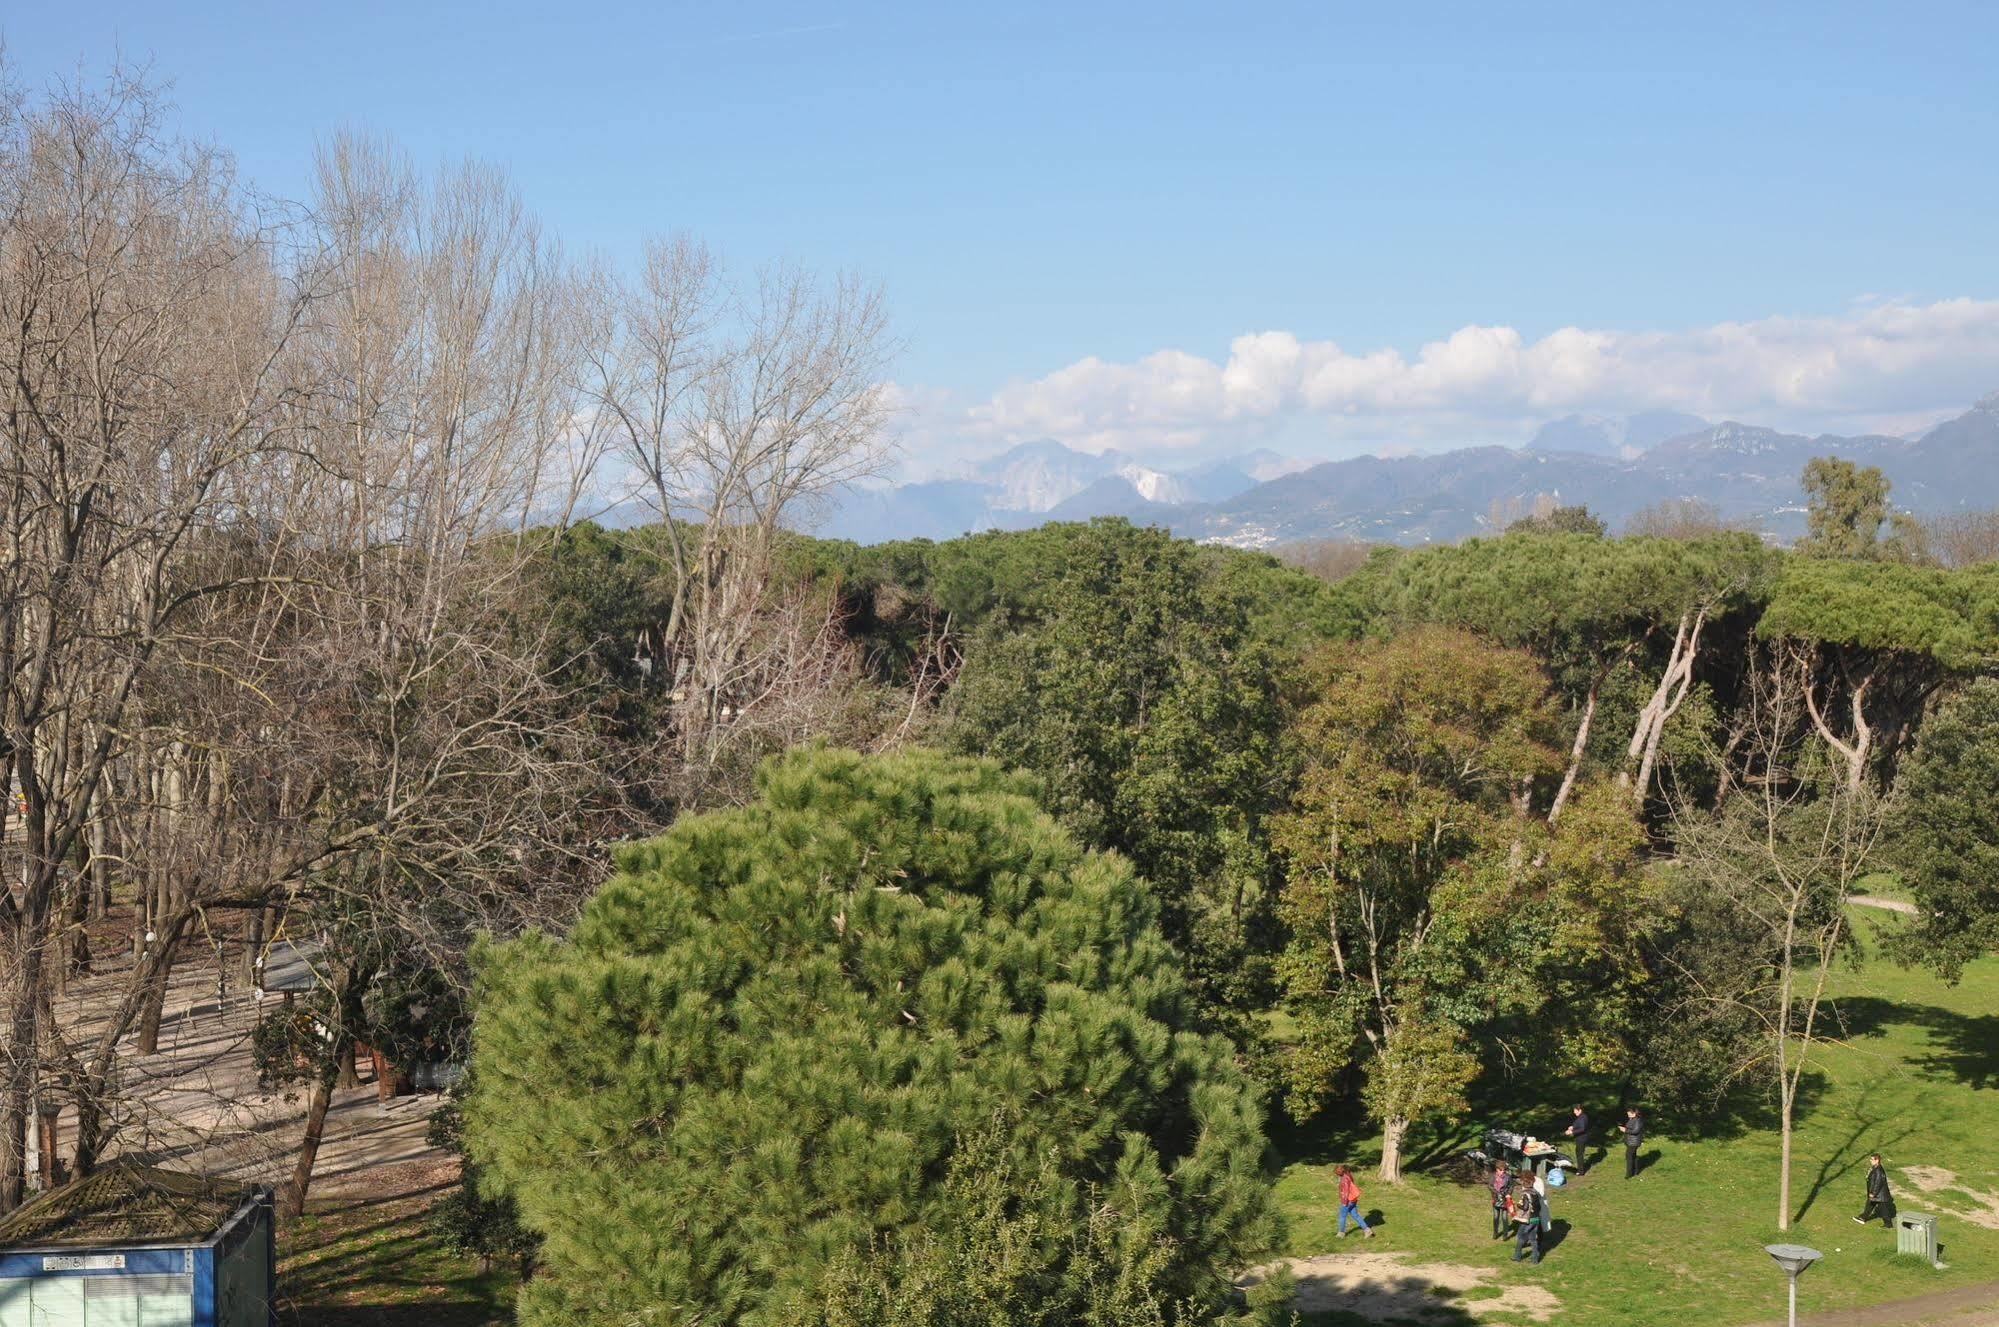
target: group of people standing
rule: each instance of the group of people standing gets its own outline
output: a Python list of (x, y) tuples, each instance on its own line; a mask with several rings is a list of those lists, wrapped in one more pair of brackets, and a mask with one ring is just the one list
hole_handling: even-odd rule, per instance
[[(1549, 1223), (1544, 1176), (1525, 1169), (1515, 1174), (1504, 1160), (1495, 1163), (1489, 1182), (1494, 1240), (1512, 1235), (1515, 1243), (1513, 1261), (1529, 1259), (1537, 1265), (1542, 1259), (1542, 1237)], [(1338, 1235), (1345, 1238), (1349, 1223), (1370, 1239), (1375, 1233), (1360, 1213), (1361, 1191), (1348, 1164), (1336, 1164), (1334, 1177), (1338, 1198)], [(1574, 1169), (1579, 1177), (1588, 1171), (1592, 1121), (1582, 1105), (1573, 1105), (1571, 1120), (1564, 1132), (1573, 1141), (1575, 1152)], [(1626, 1179), (1635, 1178), (1640, 1171), (1638, 1155), (1645, 1133), (1645, 1120), (1638, 1107), (1627, 1108), (1621, 1130), (1626, 1156)]]
[[(1494, 1239), (1514, 1238), (1513, 1262), (1528, 1259), (1537, 1266), (1542, 1260), (1542, 1239), (1550, 1221), (1544, 1176), (1525, 1169), (1515, 1173), (1503, 1159), (1495, 1162), (1488, 1182)], [(1864, 1225), (1877, 1217), (1886, 1226), (1893, 1226), (1895, 1208), (1880, 1155), (1870, 1155), (1866, 1185), (1866, 1205), (1855, 1221)], [(1361, 1192), (1348, 1164), (1335, 1165), (1335, 1181), (1339, 1198), (1338, 1233), (1344, 1239), (1350, 1222), (1369, 1239), (1375, 1235), (1360, 1212)], [(1620, 1129), (1625, 1151), (1625, 1179), (1639, 1175), (1639, 1150), (1645, 1134), (1645, 1120), (1638, 1107), (1628, 1107)], [(1592, 1120), (1579, 1103), (1572, 1107), (1571, 1124), (1564, 1130), (1575, 1146), (1574, 1169), (1579, 1177), (1587, 1173)]]
[[(1639, 1172), (1639, 1150), (1644, 1136), (1645, 1122), (1641, 1111), (1636, 1107), (1627, 1107), (1621, 1129), (1625, 1152), (1625, 1179), (1635, 1178)], [(1590, 1144), (1592, 1125), (1591, 1119), (1580, 1103), (1572, 1106), (1572, 1120), (1564, 1132), (1573, 1140), (1575, 1151), (1575, 1169), (1579, 1177), (1587, 1173), (1589, 1166), (1587, 1155)]]
[[(1542, 1239), (1550, 1223), (1544, 1175), (1523, 1171), (1515, 1175), (1504, 1160), (1496, 1161), (1489, 1181), (1494, 1239), (1504, 1239), (1511, 1232), (1514, 1241), (1513, 1262), (1529, 1258), (1534, 1265), (1542, 1261)], [(1565, 1133), (1574, 1144), (1574, 1168), (1578, 1177), (1587, 1174), (1593, 1124), (1582, 1104), (1575, 1104)], [(1625, 1179), (1635, 1178), (1640, 1171), (1639, 1152), (1645, 1133), (1645, 1119), (1637, 1107), (1628, 1107), (1621, 1128), (1626, 1160)]]

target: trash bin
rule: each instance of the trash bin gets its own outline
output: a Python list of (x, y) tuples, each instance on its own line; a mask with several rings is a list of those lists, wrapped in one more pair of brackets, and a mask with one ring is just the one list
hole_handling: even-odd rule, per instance
[(1936, 1226), (1937, 1218), (1934, 1214), (1908, 1213), (1896, 1217), (1897, 1253), (1919, 1255), (1934, 1266), (1939, 1260)]

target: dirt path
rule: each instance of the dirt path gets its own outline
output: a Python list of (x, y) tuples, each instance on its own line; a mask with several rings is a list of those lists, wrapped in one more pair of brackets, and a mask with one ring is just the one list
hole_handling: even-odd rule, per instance
[(1522, 1316), (1534, 1323), (1546, 1323), (1557, 1316), (1561, 1303), (1552, 1292), (1537, 1284), (1506, 1285), (1474, 1304), (1460, 1304), (1464, 1292), (1480, 1289), (1500, 1277), (1501, 1269), (1445, 1262), (1418, 1263), (1405, 1252), (1370, 1253), (1355, 1251), (1287, 1259), (1252, 1271), (1237, 1283), (1245, 1286), (1255, 1284), (1281, 1265), (1294, 1277), (1293, 1307), (1301, 1313), (1348, 1313), (1374, 1322), (1413, 1323), (1439, 1319), (1465, 1322), (1467, 1313), (1478, 1319), (1491, 1312)]
[[(175, 967), (164, 1008), (157, 1053), (142, 1057), (128, 1036), (119, 1055), (118, 1133), (111, 1152), (203, 1174), (277, 1185), (289, 1172), (303, 1128), (304, 1104), (300, 1090), (265, 1091), (258, 1086), (249, 1043), (261, 1006), (237, 980), (235, 955), (225, 957), (229, 979), (218, 991), (214, 959), (197, 953)], [(425, 1142), (428, 1116), (441, 1100), (435, 1096), (409, 1096), (381, 1102), (372, 1082), (336, 1093), (312, 1185), (314, 1195), (331, 1198), (350, 1190), (368, 1192), (378, 1188), (382, 1167), (438, 1164), (450, 1158)], [(74, 1037), (88, 1036), (103, 1026), (108, 1006), (120, 991), (130, 958), (106, 943), (95, 975), (74, 982), (55, 1002), (60, 1024)], [(66, 1113), (59, 1146), (65, 1153), (73, 1143), (73, 1117)]]
[[(1999, 1282), (1986, 1282), (1887, 1303), (1800, 1316), (1801, 1327), (1999, 1327)], [(1755, 1327), (1784, 1327), (1780, 1320), (1772, 1320)]]
[(1914, 904), (1906, 901), (1868, 895), (1850, 895), (1848, 901), (1855, 905), (1890, 911), (1906, 915), (1916, 915), (1918, 910)]

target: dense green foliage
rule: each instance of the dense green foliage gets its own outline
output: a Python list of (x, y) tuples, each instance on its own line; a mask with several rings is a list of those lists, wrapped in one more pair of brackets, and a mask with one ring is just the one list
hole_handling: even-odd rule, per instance
[(1999, 660), (1999, 568), (1987, 567), (1956, 571), (1894, 563), (1850, 562), (1794, 557), (1786, 562), (1757, 623), (1758, 634), (1767, 639), (1795, 639), (1865, 651), (1901, 655), (1904, 666), (1934, 665), (1953, 670), (1985, 666)]
[(1545, 513), (1526, 516), (1507, 525), (1507, 532), (1574, 533), (1600, 538), (1607, 533), (1607, 525), (1583, 505), (1557, 506)]
[(1158, 531), (1107, 521), (1072, 531), (1052, 577), (1003, 619), (992, 619), (968, 647), (967, 664), (949, 706), (948, 742), (965, 752), (996, 755), (1038, 777), (1046, 805), (1087, 844), (1124, 853), (1156, 896), (1166, 934), (1188, 957), (1201, 1003), (1218, 1023), (1264, 999), (1271, 923), (1271, 868), (1264, 820), (1283, 803), (1290, 783), (1282, 699), (1292, 656), (1269, 628), (1278, 610), (1309, 597), (1314, 582), (1274, 567), (1214, 556)]
[[(1896, 792), (1895, 854), (1924, 912), (1894, 952), (1951, 974), (1994, 946), (1999, 829), (1981, 793), (1999, 780), (1999, 694), (1975, 677), (1999, 660), (1999, 571), (1923, 566), (1868, 524), (1867, 476), (1823, 469), (1814, 542), (1790, 554), (1739, 531), (1608, 539), (1581, 513), (1558, 513), (1452, 547), (1379, 551), (1329, 584), (1258, 555), (1199, 546), (1117, 520), (866, 548), (794, 537), (782, 549), (785, 575), (836, 622), (854, 700), (813, 711), (805, 730), (877, 748), (919, 741), (995, 762), (794, 754), (740, 785), (661, 790), (647, 810), (739, 803), (632, 849), (566, 941), (532, 936), (485, 959), (472, 1139), (493, 1199), (514, 1202), (547, 1254), (521, 1305), (528, 1321), (566, 1321), (670, 1302), (720, 1321), (1153, 1323), (1224, 1313), (1227, 1281), (1270, 1237), (1256, 1167), (1258, 1111), (1243, 1065), (1278, 1088), (1300, 1121), (1371, 1121), (1394, 1156), (1486, 1103), (1565, 1082), (1669, 1107), (1678, 1130), (1724, 1136), (1768, 1106), (1777, 965), (1743, 852), (1759, 795), (1781, 788), (1787, 818), (1764, 843), (1803, 862), (1827, 813)], [(571, 534), (549, 567), (550, 635), (616, 748), (639, 769), (667, 696), (638, 663), (661, 586), (644, 530)], [(1863, 843), (1799, 918), (1822, 923), (1874, 849)], [(1759, 736), (1772, 695), (1789, 706), (1768, 749)]]
[(1942, 704), (1927, 721), (1912, 756), (1905, 762), (1898, 780), (1894, 848), (1904, 879), (1913, 883), (1920, 919), (1906, 936), (1903, 951), (1955, 980), (1967, 962), (1999, 949), (1999, 680), (1982, 677)]
[[(1054, 1283), (1075, 1288), (1072, 1321), (1090, 1321), (1093, 1266), (1122, 1269), (1117, 1313), (1147, 1303), (1169, 1322), (1220, 1311), (1232, 1276), (1272, 1240), (1258, 1099), (1221, 1040), (1188, 1030), (1192, 1005), (1179, 963), (1157, 930), (1152, 902), (1122, 859), (1088, 852), (1033, 805), (1029, 785), (989, 764), (918, 754), (876, 759), (822, 749), (765, 765), (751, 805), (684, 819), (662, 838), (620, 850), (618, 868), (564, 941), (532, 934), (482, 956), (476, 1090), (466, 1108), (471, 1152), (544, 1241), (542, 1271), (524, 1290), (520, 1312), (527, 1323), (599, 1321), (659, 1311), (708, 1322), (789, 1322), (814, 1311), (875, 1250), (914, 1285), (960, 1253), (918, 1239), (966, 1223), (979, 1196), (949, 1182), (953, 1151), (977, 1138), (1020, 1177), (1018, 1231)], [(1117, 1213), (1115, 1239), (1084, 1262), (1074, 1240), (1101, 1206)]]
[(1808, 501), (1807, 512), (1808, 533), (1798, 549), (1813, 556), (1846, 559), (1870, 558), (1879, 554), (1879, 529), (1889, 518), (1888, 495), (1891, 486), (1879, 466), (1860, 467), (1839, 457), (1817, 457), (1807, 463), (1800, 481)]
[(1322, 1105), (1349, 1064), (1364, 1064), (1363, 1100), (1385, 1130), (1384, 1173), (1395, 1179), (1400, 1139), (1412, 1121), (1459, 1110), (1481, 1062), (1473, 1035), (1534, 1017), (1551, 1052), (1601, 1072), (1618, 1066), (1615, 1043), (1601, 1038), (1601, 1019), (1618, 1012), (1638, 970), (1638, 916), (1630, 887), (1641, 839), (1627, 802), (1591, 792), (1558, 826), (1546, 824), (1547, 783), (1560, 767), (1557, 718), (1545, 676), (1532, 657), (1444, 629), (1422, 628), (1380, 643), (1328, 651), (1315, 671), (1317, 700), (1301, 719), (1310, 761), (1292, 814), (1281, 820), (1277, 837), (1289, 867), (1283, 902), (1290, 938), (1283, 965), (1288, 1001), (1301, 1033), (1286, 1066), (1293, 1111), (1303, 1116)]

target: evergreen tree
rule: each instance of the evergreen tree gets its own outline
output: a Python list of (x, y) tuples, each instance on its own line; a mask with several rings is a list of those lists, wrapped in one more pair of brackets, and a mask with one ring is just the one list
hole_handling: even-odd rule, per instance
[[(1891, 512), (1888, 497), (1892, 485), (1878, 466), (1859, 467), (1842, 457), (1813, 457), (1802, 472), (1801, 485), (1807, 496), (1808, 535), (1798, 543), (1798, 551), (1813, 556), (1846, 559), (1882, 559), (1904, 562), (1930, 562), (1926, 536), (1919, 522), (1908, 514)], [(1890, 528), (1887, 538), (1880, 537), (1884, 521)]]
[(1879, 528), (1888, 517), (1887, 498), (1890, 484), (1878, 466), (1861, 467), (1843, 458), (1829, 456), (1810, 459), (1801, 475), (1801, 483), (1808, 500), (1808, 535), (1799, 545), (1800, 551), (1836, 558), (1867, 558), (1875, 555)]
[[(467, 1137), (495, 1192), (512, 1196), (524, 1224), (542, 1236), (541, 1272), (522, 1292), (526, 1324), (639, 1320), (771, 1324), (805, 1319), (850, 1283), (855, 1261), (890, 1248), (893, 1275), (920, 1281), (965, 1252), (948, 1236), (984, 1197), (950, 1180), (953, 1152), (977, 1138), (991, 1172), (1023, 1176), (1010, 1238), (1029, 1240), (1053, 1287), (1095, 1283), (1063, 1272), (1081, 1253), (1138, 1279), (1116, 1297), (1124, 1321), (1141, 1301), (1173, 1323), (1218, 1313), (1229, 1297), (1231, 1275), (1269, 1247), (1273, 1235), (1259, 1100), (1223, 1041), (1189, 1031), (1189, 991), (1146, 892), (1122, 858), (1087, 851), (1033, 805), (1028, 784), (991, 764), (920, 753), (876, 758), (825, 750), (795, 753), (765, 765), (751, 806), (685, 819), (664, 837), (620, 851), (618, 872), (589, 903), (568, 939), (530, 935), (482, 954)], [(1102, 1209), (1145, 1247), (1106, 1260), (1089, 1223)], [(1082, 1300), (1067, 1321), (1100, 1321)]]
[(1901, 770), (1892, 829), (1895, 855), (1918, 896), (1919, 920), (1904, 938), (1903, 952), (1955, 980), (1966, 963), (1999, 947), (1999, 800), (1999, 680), (1981, 677), (1943, 703), (1927, 722), (1913, 754)]
[[(1128, 855), (1156, 896), (1167, 938), (1186, 955), (1208, 1024), (1247, 1035), (1246, 1012), (1266, 999), (1274, 890), (1264, 818), (1280, 807), (1289, 782), (1282, 689), (1292, 654), (1261, 621), (1269, 590), (1252, 585), (1239, 558), (1216, 558), (1161, 531), (1106, 521), (1070, 529), (1059, 574), (1020, 620), (991, 628), (974, 641), (952, 705), (951, 745), (968, 753), (995, 756), (1038, 777), (1046, 806), (1087, 844)], [(1288, 589), (1323, 590), (1302, 574), (1266, 567)]]

